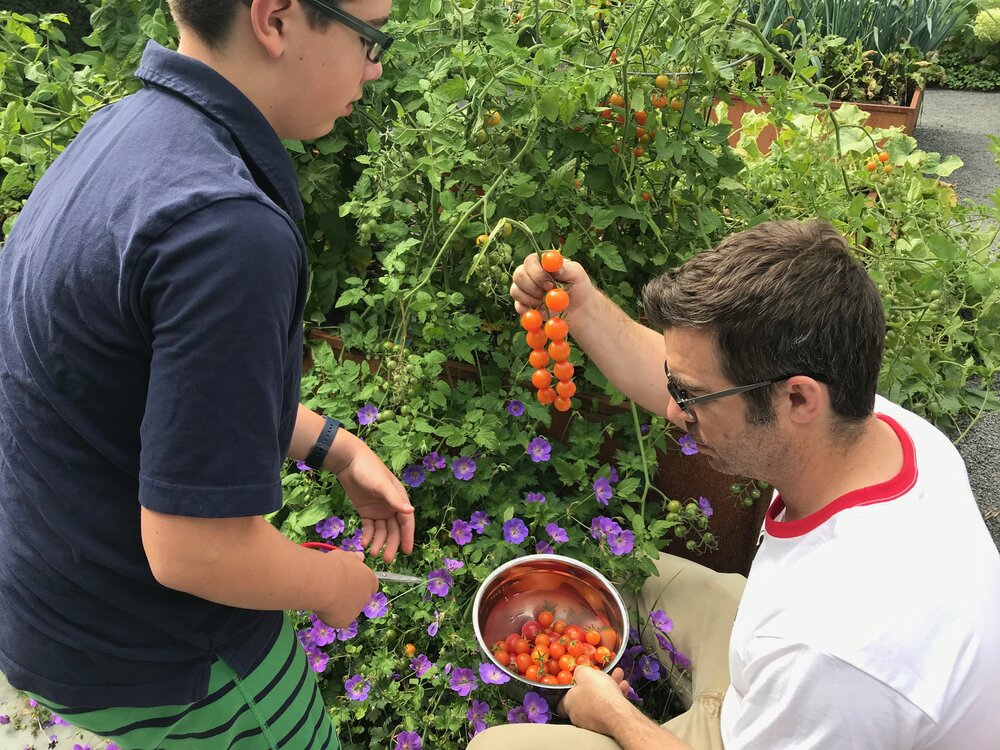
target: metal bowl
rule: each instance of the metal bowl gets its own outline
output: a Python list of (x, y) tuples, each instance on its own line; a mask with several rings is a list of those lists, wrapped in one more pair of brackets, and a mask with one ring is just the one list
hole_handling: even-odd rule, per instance
[[(559, 619), (584, 627), (613, 628), (618, 636), (618, 646), (611, 662), (602, 668), (609, 673), (617, 664), (622, 656), (629, 627), (628, 613), (620, 593), (606, 578), (593, 568), (572, 558), (550, 554), (535, 554), (514, 559), (497, 568), (480, 585), (473, 602), (472, 618), (477, 644), (487, 659), (496, 664), (490, 646), (535, 619), (542, 610), (548, 609)], [(515, 699), (520, 700), (531, 690), (543, 696), (554, 709), (570, 685), (547, 685), (531, 681), (508, 670), (511, 680), (502, 687)]]

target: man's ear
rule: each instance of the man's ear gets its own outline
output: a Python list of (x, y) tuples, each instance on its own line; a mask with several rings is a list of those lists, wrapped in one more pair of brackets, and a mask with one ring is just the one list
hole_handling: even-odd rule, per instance
[(249, 10), (253, 34), (267, 56), (277, 59), (285, 52), (285, 25), (293, 4), (292, 0), (254, 0)]
[(829, 393), (827, 387), (810, 377), (803, 375), (797, 375), (785, 381), (782, 397), (784, 401), (783, 406), (792, 421), (801, 424), (805, 424), (813, 422), (829, 409)]

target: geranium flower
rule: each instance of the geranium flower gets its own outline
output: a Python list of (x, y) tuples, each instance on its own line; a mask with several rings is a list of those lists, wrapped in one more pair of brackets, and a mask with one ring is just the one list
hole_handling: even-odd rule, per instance
[(360, 425), (368, 425), (372, 423), (376, 420), (378, 414), (378, 410), (372, 403), (367, 403), (357, 411), (357, 420)]
[(437, 451), (434, 451), (425, 456), (422, 460), (423, 467), (429, 472), (433, 472), (446, 467), (446, 459), (440, 455)]
[(345, 628), (341, 629), (337, 629), (337, 640), (342, 641), (347, 641), (352, 639), (357, 636), (358, 630), (358, 622), (356, 618)]
[(527, 503), (546, 503), (546, 498), (544, 494), (536, 492), (530, 492), (525, 495), (524, 501)]
[(323, 646), (335, 641), (337, 637), (337, 628), (336, 628), (325, 623), (316, 616), (312, 615), (313, 626), (309, 633), (309, 639), (317, 646)]
[(591, 534), (593, 538), (600, 540), (604, 540), (610, 535), (616, 533), (620, 533), (622, 530), (618, 523), (607, 517), (603, 516), (597, 516), (592, 519), (591, 528)]
[(416, 732), (403, 731), (397, 735), (394, 750), (422, 750), (422, 740), (420, 735)]
[(481, 663), (479, 666), (479, 674), (484, 683), (498, 685), (507, 683), (510, 679), (510, 675), (504, 670), (495, 664), (491, 663)]
[(326, 539), (335, 539), (345, 530), (345, 521), (337, 516), (332, 516), (319, 522), (315, 525), (315, 529), (321, 538)]
[(435, 610), (433, 621), (428, 626), (426, 631), (430, 637), (435, 637), (439, 631), (440, 624), (444, 616), (439, 611)]
[(368, 604), (363, 609), (364, 614), (370, 619), (378, 619), (385, 616), (388, 610), (387, 601), (387, 597), (381, 592), (376, 592), (372, 597)]
[(476, 533), (482, 535), (485, 531), (487, 526), (491, 525), (491, 521), (488, 514), (483, 511), (474, 511), (469, 522), (471, 527)]
[(524, 403), (518, 400), (511, 400), (507, 406), (507, 410), (509, 414), (515, 417), (519, 417), (523, 415), (525, 410), (525, 406)]
[(346, 680), (345, 685), (349, 699), (353, 701), (363, 701), (367, 699), (370, 689), (370, 684), (360, 675), (356, 675)]
[(450, 572), (462, 568), (465, 564), (463, 561), (446, 557), (443, 561), (446, 570)]
[(452, 672), (448, 687), (463, 697), (467, 697), (470, 693), (478, 687), (478, 682), (472, 669), (467, 668), (457, 667)]
[(418, 487), (426, 480), (426, 473), (422, 468), (416, 465), (410, 465), (405, 468), (402, 475), (402, 480), (405, 485), (412, 487)]
[(602, 505), (606, 506), (613, 495), (613, 491), (609, 480), (604, 477), (600, 477), (593, 482), (593, 488), (597, 502)]
[(307, 472), (312, 470), (311, 467), (306, 464), (302, 461), (296, 461), (296, 467), (298, 471), (303, 472)]
[(628, 529), (617, 533), (608, 534), (608, 543), (610, 551), (617, 556), (621, 556), (627, 554), (633, 550), (634, 546), (634, 533)]
[(444, 597), (449, 593), (450, 587), (453, 583), (453, 579), (446, 569), (437, 569), (428, 574), (427, 592), (440, 597)]
[(544, 437), (536, 437), (529, 442), (527, 448), (527, 452), (533, 463), (544, 462), (550, 460), (551, 450), (551, 445)]
[(656, 681), (660, 679), (660, 662), (652, 656), (645, 655), (639, 658), (639, 665), (643, 675), (647, 679), (651, 681)]
[(617, 470), (615, 466), (611, 466), (609, 472), (609, 479), (612, 484), (616, 484), (619, 480), (619, 476)]
[(650, 610), (650, 621), (657, 630), (665, 634), (671, 632), (673, 625), (671, 618), (669, 618), (663, 610)]
[(488, 703), (479, 701), (474, 699), (471, 706), (467, 712), (467, 717), (473, 725), (472, 737), (487, 728), (485, 720), (491, 708)]
[(419, 654), (411, 660), (410, 665), (411, 669), (413, 669), (417, 677), (421, 677), (430, 669), (435, 665), (423, 654)]
[(528, 535), (528, 529), (523, 520), (515, 517), (505, 522), (503, 526), (503, 533), (505, 541), (515, 544), (520, 544)]
[(528, 722), (544, 724), (549, 722), (550, 714), (548, 704), (542, 696), (532, 691), (526, 694), (523, 701), (523, 705)]
[(362, 552), (364, 548), (362, 544), (362, 529), (357, 529), (351, 537), (347, 538), (342, 541), (340, 548), (345, 551)]
[(450, 536), (460, 547), (472, 541), (473, 535), (473, 528), (470, 523), (460, 519), (456, 519), (453, 523), (450, 533)]
[(536, 553), (541, 554), (554, 554), (554, 549), (548, 541), (544, 540), (539, 540), (536, 544)]
[(507, 718), (507, 722), (511, 724), (526, 723), (528, 720), (526, 711), (523, 706), (516, 706), (508, 711)]
[(319, 674), (324, 672), (327, 667), (329, 659), (329, 655), (322, 651), (319, 650), (307, 651), (307, 657), (312, 671)]
[(454, 461), (452, 465), (452, 470), (455, 478), (464, 481), (472, 479), (476, 471), (476, 463), (471, 457), (461, 456)]
[(686, 432), (679, 440), (680, 447), (683, 454), (688, 456), (697, 454), (699, 452), (695, 441), (691, 435)]
[(698, 505), (704, 516), (707, 518), (711, 517), (713, 514), (713, 510), (709, 500), (703, 496), (699, 496)]
[(567, 532), (555, 523), (551, 522), (545, 526), (546, 531), (554, 542), (560, 543), (563, 542), (567, 542), (569, 539)]

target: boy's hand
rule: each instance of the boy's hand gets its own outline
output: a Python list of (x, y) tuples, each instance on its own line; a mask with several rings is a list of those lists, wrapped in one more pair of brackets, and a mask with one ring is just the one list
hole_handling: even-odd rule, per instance
[(315, 610), (315, 614), (325, 623), (336, 628), (345, 628), (355, 619), (378, 589), (378, 581), (373, 571), (364, 563), (364, 553), (347, 552), (339, 550), (332, 550), (324, 555), (336, 566), (331, 575), (336, 576), (338, 595), (336, 600), (329, 606), (321, 610)]
[(571, 302), (565, 317), (571, 316), (574, 306), (579, 307), (592, 292), (594, 288), (583, 266), (577, 262), (565, 258), (561, 269), (552, 275), (542, 268), (540, 260), (537, 254), (531, 252), (513, 273), (510, 294), (514, 300), (517, 313), (522, 314), (528, 309), (541, 307), (545, 292), (555, 287), (557, 282), (563, 286), (570, 295)]

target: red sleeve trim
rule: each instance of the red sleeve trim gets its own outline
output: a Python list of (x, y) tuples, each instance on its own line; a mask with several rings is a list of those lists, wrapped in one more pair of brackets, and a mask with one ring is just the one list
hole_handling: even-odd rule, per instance
[(779, 493), (772, 502), (765, 517), (765, 530), (771, 536), (781, 538), (791, 538), (803, 535), (814, 530), (834, 516), (838, 512), (854, 507), (891, 501), (905, 494), (917, 483), (917, 472), (914, 444), (906, 430), (889, 416), (882, 414), (875, 415), (891, 427), (899, 439), (903, 452), (903, 466), (896, 476), (885, 482), (851, 491), (835, 499), (819, 510), (801, 519), (785, 522), (776, 520), (785, 507)]

